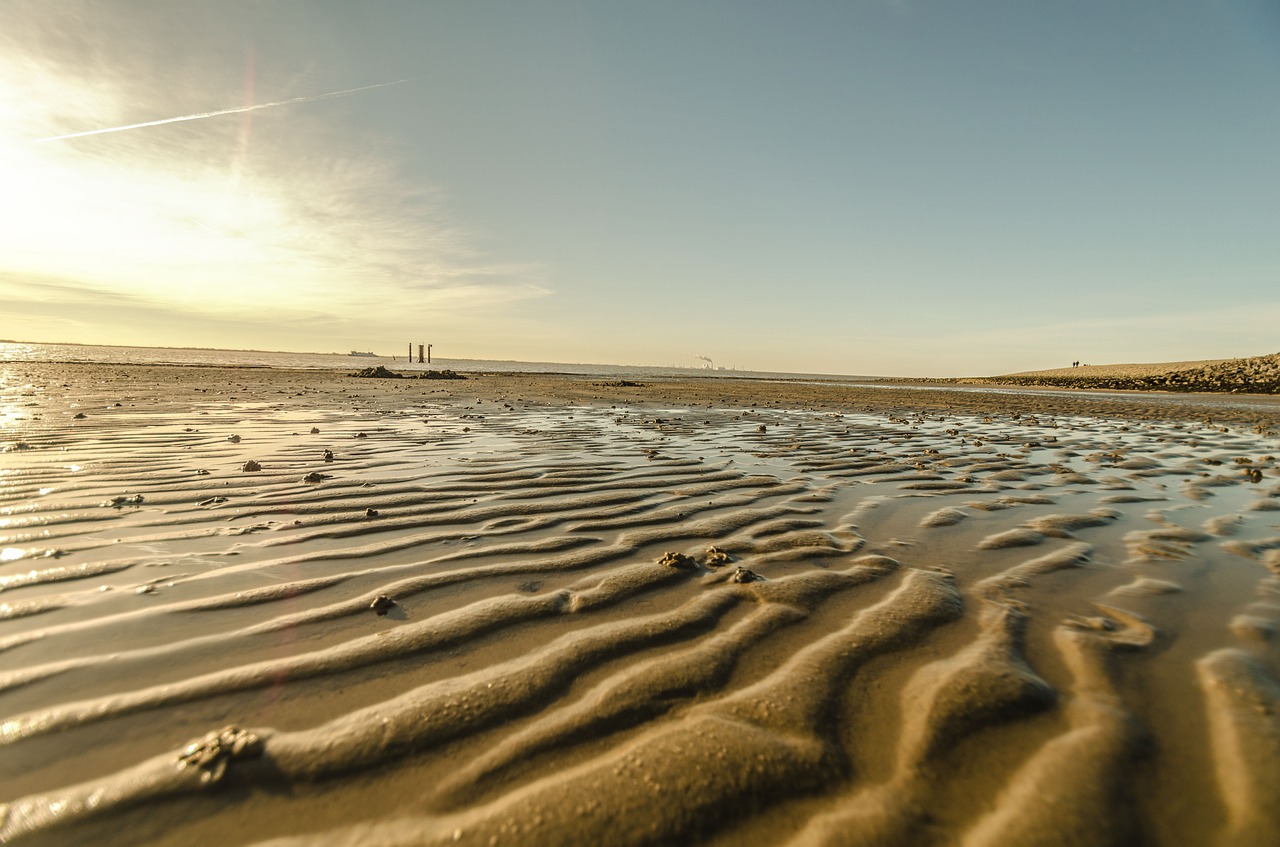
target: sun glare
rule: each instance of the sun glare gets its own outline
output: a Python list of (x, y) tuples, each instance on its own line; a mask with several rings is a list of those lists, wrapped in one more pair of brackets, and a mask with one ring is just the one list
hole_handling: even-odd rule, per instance
[[(179, 155), (165, 143), (167, 127), (143, 133), (39, 143), (43, 139), (77, 129), (64, 118), (70, 102), (90, 121), (138, 114), (122, 106), (117, 90), (105, 84), (85, 87), (70, 84), (32, 62), (10, 60), (0, 64), (0, 272), (12, 278), (62, 280), (81, 293), (124, 294), (139, 302), (217, 314), (241, 308), (236, 302), (251, 298), (258, 307), (277, 307), (295, 301), (298, 290), (323, 288), (323, 280), (306, 279), (317, 270), (298, 254), (321, 239), (311, 238), (276, 181), (256, 181), (244, 170), (245, 129), (231, 136), (223, 156), (216, 149), (226, 131), (214, 131), (202, 143), (215, 145), (205, 156)], [(19, 96), (38, 91), (45, 96)]]
[[(0, 176), (5, 186), (4, 220), (7, 262), (29, 262), (34, 269), (101, 272), (122, 264), (130, 267), (130, 278), (137, 279), (137, 266), (198, 257), (202, 260), (235, 263), (262, 258), (254, 234), (281, 227), (281, 211), (263, 197), (230, 194), (228, 175), (209, 168), (186, 168), (182, 171), (83, 156), (73, 149), (14, 144), (11, 138), (2, 140)], [(214, 250), (210, 238), (219, 239)]]
[(47, 61), (34, 46), (0, 57), (0, 297), (26, 306), (27, 328), (56, 336), (92, 326), (91, 315), (129, 315), (150, 332), (154, 315), (168, 315), (187, 324), (219, 319), (260, 324), (298, 318), (314, 326), (386, 321), (384, 302), (407, 300), (419, 311), (447, 309), (455, 322), (481, 318), (492, 327), (494, 306), (547, 295), (549, 288), (526, 285), (536, 266), (484, 261), (471, 249), (468, 235), (438, 214), (430, 187), (406, 180), (394, 160), (368, 152), (348, 126), (341, 131), (303, 105), (412, 82), (406, 79), (300, 94), (286, 86), (261, 91), (251, 58), (241, 101), (228, 106), (226, 89), (159, 89), (133, 77), (91, 74), (83, 66)]

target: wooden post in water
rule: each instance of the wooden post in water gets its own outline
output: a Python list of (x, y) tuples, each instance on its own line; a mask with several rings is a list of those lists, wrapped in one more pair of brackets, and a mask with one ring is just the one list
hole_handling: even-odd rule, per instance
[(419, 343), (418, 348), (418, 363), (424, 363), (424, 345)]
[(427, 344), (427, 364), (431, 364), (431, 354), (432, 344)]
[(413, 355), (413, 346), (412, 342), (409, 342), (408, 347), (408, 355), (406, 361), (408, 363), (412, 363)]

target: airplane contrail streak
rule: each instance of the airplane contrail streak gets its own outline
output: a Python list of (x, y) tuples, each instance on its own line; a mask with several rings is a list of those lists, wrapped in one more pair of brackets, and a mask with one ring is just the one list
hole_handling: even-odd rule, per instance
[(315, 95), (297, 97), (284, 100), (186, 115), (121, 126), (91, 130), (37, 139), (32, 143), (44, 143), (101, 134), (131, 130), (172, 123), (196, 120), (231, 114), (248, 112), (297, 103), (310, 102), (368, 90), (397, 85), (411, 81), (414, 77)]

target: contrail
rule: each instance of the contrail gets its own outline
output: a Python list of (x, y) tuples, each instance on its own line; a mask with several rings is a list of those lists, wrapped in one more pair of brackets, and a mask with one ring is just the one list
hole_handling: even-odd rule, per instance
[(33, 143), (43, 143), (101, 134), (124, 131), (178, 122), (197, 120), (231, 114), (248, 112), (291, 104), (309, 102), (340, 96), (363, 91), (397, 85), (411, 81), (416, 78), (407, 78), (393, 81), (315, 95), (295, 97), (285, 100), (199, 113), (121, 126), (60, 135), (34, 140)]

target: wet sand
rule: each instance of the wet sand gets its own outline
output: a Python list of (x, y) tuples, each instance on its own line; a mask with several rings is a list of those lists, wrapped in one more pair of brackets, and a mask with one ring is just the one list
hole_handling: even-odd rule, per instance
[(476, 375), (464, 381), (365, 380), (316, 371), (25, 364), (0, 366), (0, 842), (32, 844), (902, 844), (1280, 844), (1280, 403), (1064, 392), (1010, 393), (718, 379), (615, 384), (575, 376)]

